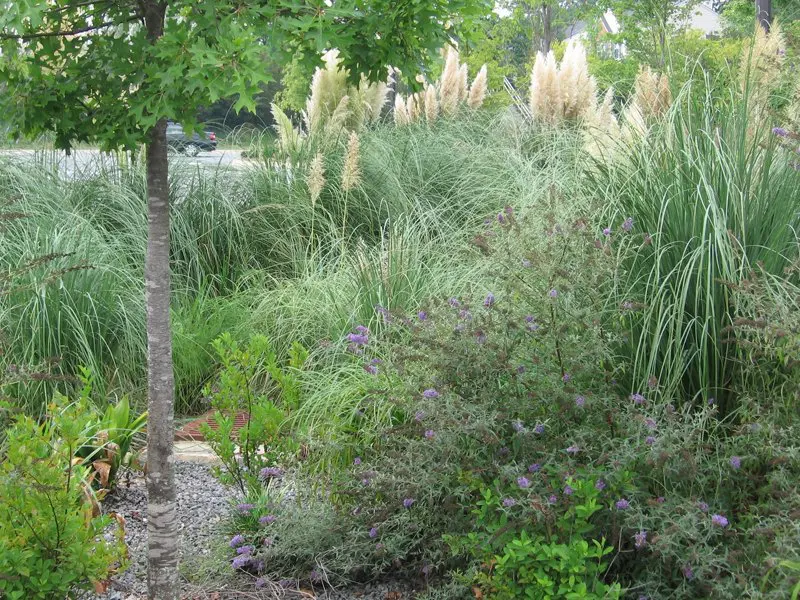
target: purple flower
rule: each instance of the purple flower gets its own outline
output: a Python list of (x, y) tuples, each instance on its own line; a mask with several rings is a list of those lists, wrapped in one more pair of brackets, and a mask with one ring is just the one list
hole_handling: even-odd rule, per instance
[(455, 297), (451, 297), (448, 302), (450, 306), (456, 308), (461, 306), (460, 301), (456, 298)]
[(503, 224), (505, 221), (505, 215), (504, 217), (503, 213), (498, 213), (497, 218), (498, 223)]
[(645, 397), (639, 393), (633, 393), (635, 394), (631, 394), (630, 399), (637, 405), (642, 405), (645, 401)]
[(603, 235), (607, 237), (609, 237), (610, 236), (612, 231), (610, 227), (607, 227), (603, 229)]
[(458, 317), (462, 320), (470, 320), (472, 317), (470, 312), (466, 309), (460, 309)]
[(602, 479), (598, 479), (596, 483), (595, 484), (595, 488), (600, 491), (604, 490), (606, 488), (606, 484)]
[(564, 373), (562, 376), (562, 381), (565, 383), (569, 382), (571, 379), (571, 375), (568, 373)]
[(378, 369), (375, 365), (371, 364), (368, 364), (363, 366), (364, 370), (368, 373), (372, 375), (377, 375), (378, 373)]
[(309, 579), (313, 582), (318, 582), (322, 580), (322, 577), (320, 573), (315, 569), (313, 569), (309, 574)]
[(558, 291), (554, 288), (550, 290), (549, 295), (552, 298), (557, 298), (558, 294)]
[(522, 262), (522, 266), (525, 268), (530, 268), (532, 265), (531, 261), (527, 259), (523, 259)]
[(277, 519), (278, 518), (274, 515), (271, 514), (263, 516), (259, 519), (259, 523), (263, 525), (267, 525), (272, 523), (276, 521)]
[(433, 439), (435, 436), (436, 435), (434, 431), (432, 430), (426, 430), (424, 434), (425, 438), (429, 439)]
[(512, 498), (505, 498), (502, 503), (504, 507), (509, 508), (514, 506), (518, 503)]
[(516, 420), (512, 422), (512, 426), (516, 433), (521, 433), (525, 431), (525, 427), (521, 420)]
[(359, 457), (355, 457), (353, 461), (353, 464), (357, 466), (362, 464), (362, 459)]
[(528, 471), (531, 473), (535, 473), (541, 470), (541, 465), (538, 463), (533, 463), (528, 467)]
[(568, 496), (572, 495), (574, 491), (572, 487), (568, 485), (567, 484), (564, 488), (563, 493)]
[(713, 524), (722, 528), (729, 526), (729, 521), (725, 516), (717, 514), (713, 514), (711, 519)]
[(698, 509), (702, 512), (707, 513), (709, 509), (709, 505), (706, 503), (702, 501), (698, 501), (697, 505)]
[(415, 499), (411, 498), (406, 498), (403, 500), (403, 504), (404, 508), (409, 509), (415, 503)]
[(427, 313), (424, 311), (419, 311), (417, 315), (419, 320), (422, 321), (426, 321), (428, 317)]
[(575, 445), (573, 445), (567, 448), (566, 447), (566, 452), (570, 454), (574, 455), (580, 452), (580, 448)]
[(554, 495), (550, 495), (548, 498), (548, 503), (551, 504), (556, 504), (558, 500), (558, 498)]
[(525, 322), (528, 323), (535, 321), (535, 317), (532, 315), (527, 315), (525, 318)]
[(530, 482), (526, 477), (522, 476), (517, 479), (517, 483), (520, 488), (525, 489), (526, 489), (530, 487)]
[(635, 542), (635, 547), (638, 549), (642, 549), (647, 543), (647, 532), (641, 529), (639, 533), (635, 534), (634, 538)]
[(622, 225), (622, 229), (626, 232), (630, 232), (632, 230), (633, 226), (633, 218), (631, 217), (627, 217), (624, 221)]
[(369, 333), (369, 329), (365, 326), (361, 325), (359, 325), (355, 327), (356, 331), (361, 334), (366, 335)]
[(248, 555), (239, 555), (233, 559), (231, 564), (232, 568), (236, 569), (240, 569), (244, 567), (249, 563), (251, 559)]
[(282, 588), (286, 589), (291, 587), (295, 584), (292, 580), (286, 579), (281, 579), (283, 580), (279, 580), (278, 585)]
[(491, 293), (489, 293), (486, 297), (484, 301), (484, 306), (488, 308), (489, 307), (493, 306), (495, 302), (495, 296)]
[(525, 373), (526, 371), (526, 367), (523, 365), (519, 365), (516, 370), (519, 375), (521, 375)]
[(423, 421), (426, 415), (424, 411), (417, 411), (414, 417), (415, 421), (419, 422)]
[(368, 336), (364, 334), (350, 333), (347, 337), (347, 341), (352, 344), (356, 346), (362, 346), (368, 344)]
[(368, 478), (363, 478), (361, 482), (363, 486), (369, 486), (371, 482), (372, 481)]
[(539, 434), (545, 433), (544, 432), (545, 428), (543, 424), (538, 424), (533, 428), (534, 433)]
[(654, 445), (656, 441), (656, 438), (653, 436), (647, 436), (645, 440), (646, 444), (650, 446)]
[(260, 472), (261, 478), (277, 478), (282, 476), (283, 472), (279, 467), (264, 467)]
[(584, 407), (585, 405), (585, 397), (581, 395), (580, 395), (576, 397), (575, 402), (576, 406), (580, 408)]
[(229, 544), (231, 548), (237, 548), (245, 543), (245, 539), (243, 535), (239, 534), (237, 534), (230, 540)]
[(789, 132), (784, 128), (780, 127), (776, 127), (772, 129), (772, 133), (777, 136), (780, 137), (787, 137)]
[(423, 396), (426, 398), (431, 399), (439, 397), (439, 395), (438, 391), (432, 388), (431, 389), (427, 389), (423, 392)]
[(615, 505), (618, 511), (619, 510), (627, 510), (630, 506), (630, 504), (628, 500), (624, 498), (623, 498), (618, 501), (617, 501)]
[(689, 580), (693, 579), (694, 575), (693, 571), (691, 566), (687, 563), (682, 569), (682, 572), (685, 578)]
[(649, 417), (645, 419), (645, 424), (647, 428), (653, 430), (657, 428), (657, 424), (655, 420)]
[(665, 502), (665, 497), (660, 496), (656, 498), (656, 502), (660, 504), (666, 503)]
[(730, 459), (730, 464), (734, 470), (738, 470), (741, 466), (741, 458), (738, 456), (732, 456)]
[(373, 539), (377, 537), (378, 536), (378, 532), (377, 528), (373, 527), (369, 530), (369, 537)]
[(264, 578), (257, 578), (255, 582), (255, 588), (260, 589), (266, 586), (267, 582)]
[(250, 545), (246, 545), (244, 546), (240, 546), (240, 547), (236, 549), (237, 554), (240, 555), (249, 555), (255, 550), (254, 546)]
[(248, 503), (241, 503), (243, 504), (238, 504), (236, 508), (241, 512), (244, 513), (248, 513), (252, 511), (256, 508), (254, 504)]

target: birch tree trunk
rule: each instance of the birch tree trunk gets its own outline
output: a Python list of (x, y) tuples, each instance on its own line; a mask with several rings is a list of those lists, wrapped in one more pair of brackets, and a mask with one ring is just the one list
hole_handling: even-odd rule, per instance
[[(176, 600), (178, 596), (178, 546), (176, 496), (173, 466), (174, 414), (174, 383), (170, 319), (170, 238), (169, 234), (170, 224), (166, 129), (167, 120), (162, 118), (150, 133), (150, 139), (146, 147), (148, 238), (145, 266), (145, 287), (147, 318), (148, 410), (147, 469), (146, 481), (148, 501), (148, 599), (153, 600)], [(166, 2), (144, 1), (146, 27), (149, 41), (154, 44), (163, 34)]]

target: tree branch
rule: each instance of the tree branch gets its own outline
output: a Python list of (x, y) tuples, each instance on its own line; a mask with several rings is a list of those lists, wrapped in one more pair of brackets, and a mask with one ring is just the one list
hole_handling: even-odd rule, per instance
[(0, 40), (7, 39), (22, 40), (24, 41), (38, 38), (55, 37), (63, 37), (82, 34), (98, 30), (112, 26), (129, 23), (140, 19), (141, 15), (136, 15), (122, 21), (116, 22), (105, 22), (100, 24), (67, 30), (62, 30), (24, 34), (18, 34), (0, 33)]

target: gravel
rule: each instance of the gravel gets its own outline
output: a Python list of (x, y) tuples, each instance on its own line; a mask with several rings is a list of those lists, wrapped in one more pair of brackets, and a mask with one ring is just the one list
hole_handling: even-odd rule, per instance
[[(193, 556), (208, 555), (211, 551), (217, 529), (230, 510), (231, 502), (236, 496), (233, 490), (221, 484), (212, 474), (206, 465), (184, 462), (175, 462), (175, 472), (179, 522), (179, 550), (189, 549)], [(130, 554), (130, 564), (126, 571), (113, 578), (107, 594), (102, 596), (90, 595), (85, 599), (122, 600), (138, 600), (146, 598), (147, 516), (147, 501), (144, 477), (139, 474), (132, 474), (127, 478), (123, 477), (114, 491), (103, 502), (103, 511), (107, 513), (115, 512), (123, 516), (126, 522), (126, 539)]]
[[(194, 558), (211, 554), (215, 543), (219, 543), (220, 526), (230, 511), (237, 494), (234, 490), (221, 484), (212, 474), (208, 465), (176, 461), (175, 470), (179, 520), (179, 551), (188, 550)], [(127, 570), (113, 578), (105, 595), (83, 594), (81, 600), (146, 600), (147, 504), (144, 477), (137, 473), (120, 479), (116, 490), (103, 501), (103, 511), (107, 513), (115, 512), (123, 516), (126, 522), (126, 541), (129, 547), (130, 563)], [(252, 581), (245, 581), (232, 573), (230, 583), (221, 590), (201, 590), (185, 587), (180, 597), (185, 600), (225, 600), (237, 598), (261, 599), (294, 598), (316, 598), (320, 600), (406, 600), (415, 597), (415, 582), (401, 581), (378, 582), (341, 590), (284, 590), (274, 583), (257, 592), (253, 589)], [(247, 592), (232, 591), (238, 588), (247, 589)]]

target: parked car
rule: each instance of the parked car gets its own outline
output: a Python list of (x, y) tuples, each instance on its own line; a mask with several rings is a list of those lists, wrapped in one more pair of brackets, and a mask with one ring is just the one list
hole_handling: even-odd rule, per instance
[(168, 124), (166, 134), (168, 146), (175, 151), (186, 154), (188, 156), (196, 156), (202, 151), (214, 151), (217, 146), (216, 134), (212, 131), (204, 131), (202, 135), (196, 131), (191, 137), (184, 132), (182, 125), (170, 122)]

